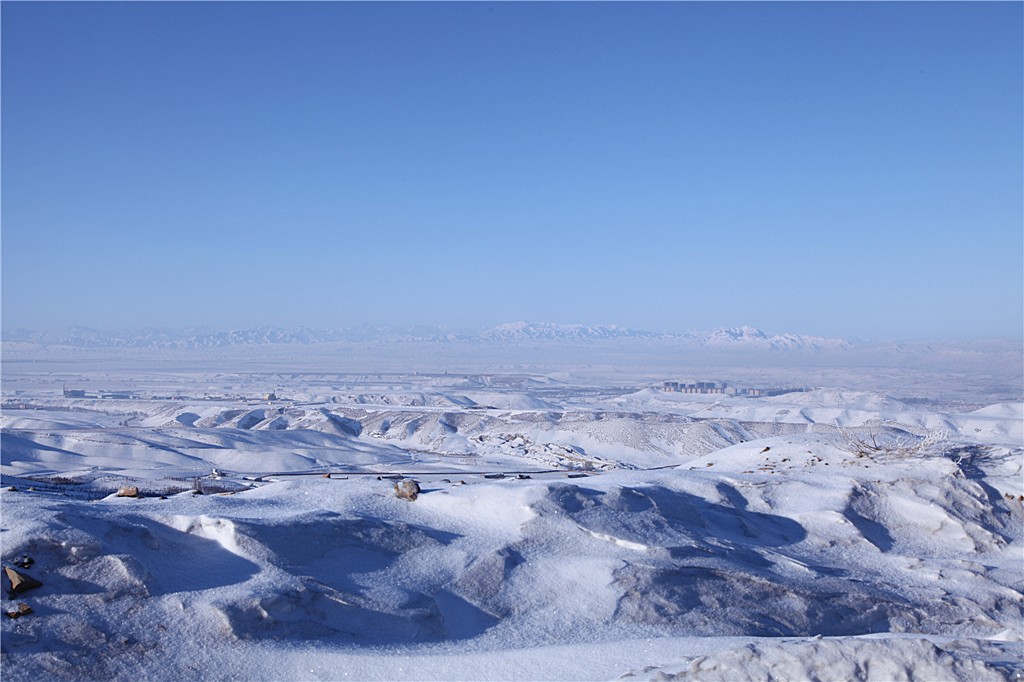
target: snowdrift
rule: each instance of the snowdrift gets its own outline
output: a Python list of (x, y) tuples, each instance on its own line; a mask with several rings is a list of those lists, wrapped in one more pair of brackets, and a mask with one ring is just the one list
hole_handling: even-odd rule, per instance
[[(165, 499), (110, 498), (89, 505), (38, 492), (4, 490), (4, 558), (30, 554), (43, 587), (31, 597), (35, 617), (5, 622), (5, 675), (65, 678), (125, 677), (158, 667), (165, 674), (185, 674), (200, 664), (214, 675), (225, 672), (223, 654), (240, 642), (259, 659), (257, 678), (276, 679), (305, 655), (459, 643), (471, 652), (654, 638), (745, 638), (775, 653), (754, 657), (744, 648), (690, 663), (681, 670), (754, 673), (774, 661), (800, 672), (801, 651), (873, 665), (896, 658), (995, 679), (1010, 673), (1023, 645), (1006, 639), (1024, 623), (1024, 595), (1019, 591), (1024, 509), (949, 460), (916, 459), (897, 465), (849, 464), (850, 454), (822, 451), (821, 464), (743, 475), (709, 468), (607, 473), (580, 481), (471, 479), (465, 486), (427, 478), (415, 503), (397, 499), (386, 481), (308, 479), (274, 483), (226, 497), (185, 493)], [(919, 639), (924, 635), (962, 643), (951, 647)], [(377, 677), (391, 678), (398, 670), (383, 662)], [(730, 468), (723, 450), (719, 470)], [(866, 644), (864, 635), (885, 635)]]
[[(1008, 680), (1024, 674), (1024, 500), (1020, 405), (1003, 403), (961, 413), (929, 411), (879, 394), (834, 390), (760, 400), (679, 401), (644, 392), (581, 387), (552, 389), (549, 382), (451, 376), (443, 382), (477, 386), (460, 401), (403, 386), (399, 397), (356, 403), (336, 401), (171, 400), (86, 401), (41, 395), (4, 414), (2, 441), (2, 564), (37, 579), (42, 586), (4, 598), (0, 652), (5, 679), (392, 679), (915, 679)], [(415, 500), (399, 499), (393, 488), (402, 478), (419, 482)], [(336, 395), (383, 395), (346, 385)]]

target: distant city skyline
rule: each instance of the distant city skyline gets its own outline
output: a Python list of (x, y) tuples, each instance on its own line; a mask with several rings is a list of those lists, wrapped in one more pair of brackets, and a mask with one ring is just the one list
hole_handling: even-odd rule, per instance
[(1007, 3), (14, 3), (2, 4), (2, 321), (4, 328), (55, 329), (78, 324), (99, 329), (305, 327), (326, 329), (366, 325), (437, 325), (468, 332), (518, 320), (622, 327), (672, 333), (748, 325), (771, 332), (870, 339), (1020, 339), (1024, 333), (1024, 37), (1024, 5)]

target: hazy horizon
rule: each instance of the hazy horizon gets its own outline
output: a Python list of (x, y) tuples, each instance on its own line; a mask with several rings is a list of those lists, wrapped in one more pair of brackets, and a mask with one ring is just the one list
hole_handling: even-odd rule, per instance
[(256, 328), (437, 325), (461, 332), (522, 320), (678, 333), (747, 325), (775, 333), (873, 339), (1021, 339), (1024, 332), (1023, 6), (1018, 3), (2, 3), (2, 322), (4, 329)]
[(718, 326), (706, 329), (688, 328), (681, 331), (670, 331), (665, 329), (629, 327), (612, 322), (593, 324), (517, 320), (481, 327), (453, 327), (445, 325), (419, 324), (344, 324), (331, 327), (303, 325), (260, 324), (246, 327), (216, 327), (208, 325), (102, 327), (76, 324), (49, 328), (2, 327), (3, 341), (20, 340), (26, 335), (56, 336), (77, 331), (92, 332), (111, 337), (128, 337), (165, 334), (172, 338), (181, 338), (226, 335), (235, 333), (278, 332), (286, 334), (337, 334), (336, 341), (353, 340), (373, 341), (387, 338), (420, 337), (423, 341), (448, 335), (457, 339), (482, 339), (495, 332), (517, 328), (521, 325), (534, 330), (549, 329), (554, 339), (560, 330), (567, 334), (576, 328), (595, 331), (595, 338), (600, 338), (599, 332), (616, 330), (624, 334), (621, 338), (633, 338), (629, 335), (649, 335), (635, 338), (697, 339), (714, 333), (747, 329), (762, 333), (770, 339), (788, 336), (872, 345), (894, 343), (975, 343), (1000, 342), (1022, 344), (1021, 338), (991, 336), (963, 337), (925, 337), (875, 338), (854, 334), (833, 337), (797, 329), (761, 328), (743, 324)]

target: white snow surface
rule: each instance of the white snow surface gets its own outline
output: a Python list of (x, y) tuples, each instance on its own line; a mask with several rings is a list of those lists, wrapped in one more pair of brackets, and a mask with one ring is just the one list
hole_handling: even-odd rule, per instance
[[(838, 385), (762, 399), (668, 394), (610, 370), (605, 381), (571, 372), (458, 374), (278, 372), (98, 368), (85, 359), (62, 374), (28, 364), (4, 368), (0, 550), (3, 562), (43, 583), (3, 601), (5, 613), (26, 604), (32, 613), (2, 620), (1, 671), (8, 680), (176, 679), (317, 680), (361, 679), (1012, 680), (1024, 678), (1024, 413), (1020, 402), (923, 404), (894, 387), (890, 393)], [(87, 388), (132, 389), (135, 399), (64, 398), (60, 389), (69, 377)], [(421, 493), (412, 502), (395, 495), (396, 482), (416, 479)], [(117, 497), (122, 486), (136, 486), (140, 497)]]

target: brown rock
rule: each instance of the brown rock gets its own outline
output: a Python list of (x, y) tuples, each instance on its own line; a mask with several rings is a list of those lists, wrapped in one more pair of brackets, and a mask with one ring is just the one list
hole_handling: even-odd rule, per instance
[(414, 480), (408, 479), (401, 482), (401, 484), (397, 483), (394, 484), (394, 489), (395, 493), (399, 498), (414, 501), (418, 496), (421, 490), (419, 484)]
[(3, 570), (11, 585), (9, 592), (15, 595), (20, 594), (30, 589), (40, 587), (42, 583), (29, 576), (14, 569), (8, 566), (4, 566)]
[(134, 486), (123, 486), (118, 490), (117, 495), (119, 497), (130, 497), (135, 498), (139, 497), (139, 491), (138, 487)]
[(13, 619), (16, 619), (33, 612), (30, 606), (23, 602), (18, 602), (15, 610), (6, 611), (7, 616)]

